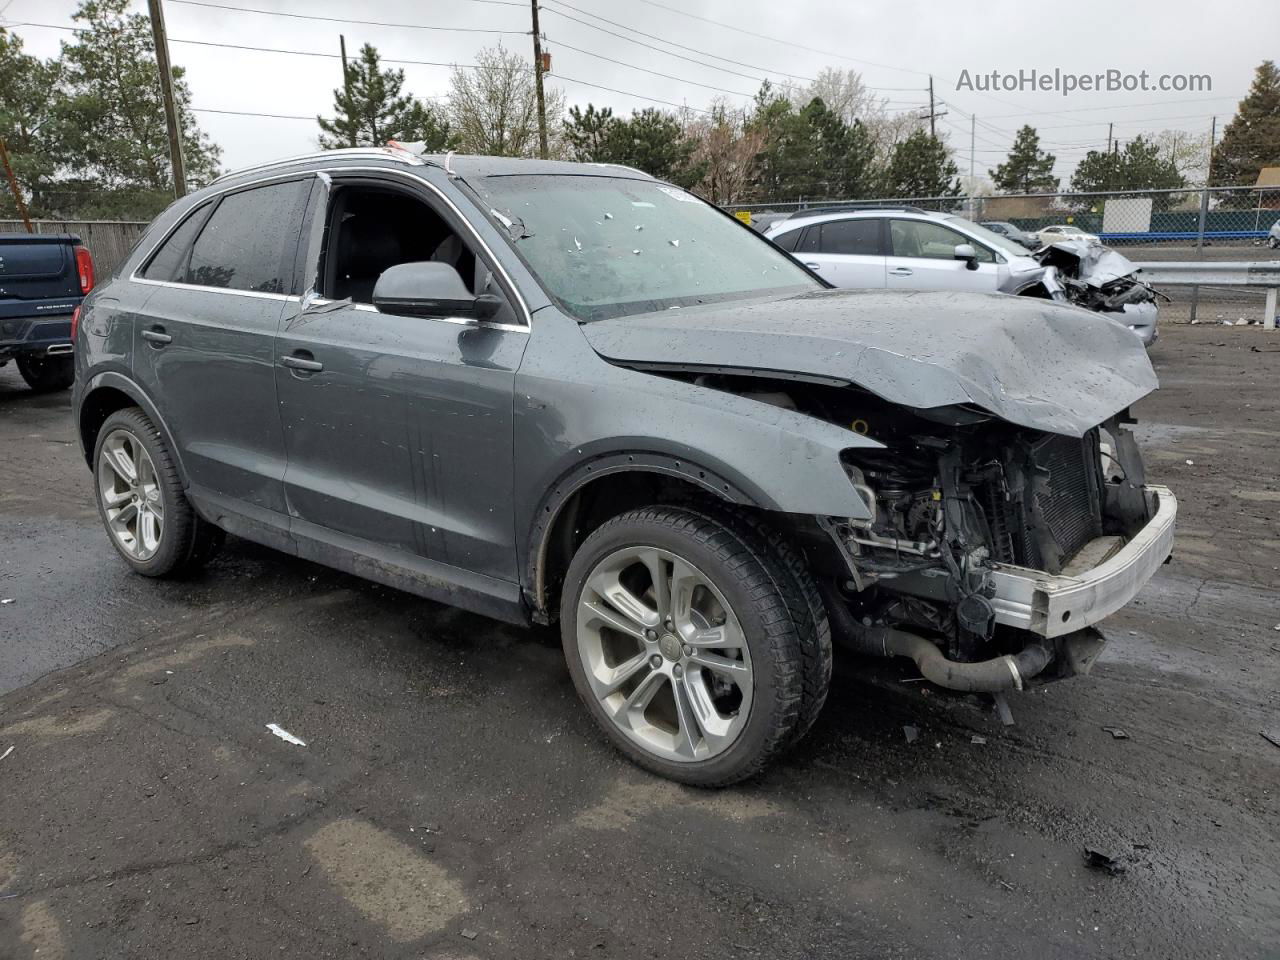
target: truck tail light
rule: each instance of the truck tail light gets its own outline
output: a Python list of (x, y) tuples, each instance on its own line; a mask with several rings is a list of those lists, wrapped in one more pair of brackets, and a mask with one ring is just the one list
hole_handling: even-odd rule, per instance
[(75, 246), (75, 257), (80, 287), (82, 294), (87, 294), (93, 289), (95, 282), (94, 263), (89, 250), (83, 246)]
[(74, 310), (72, 316), (71, 321), (70, 338), (74, 344), (77, 335), (81, 312), (81, 308), (78, 304)]

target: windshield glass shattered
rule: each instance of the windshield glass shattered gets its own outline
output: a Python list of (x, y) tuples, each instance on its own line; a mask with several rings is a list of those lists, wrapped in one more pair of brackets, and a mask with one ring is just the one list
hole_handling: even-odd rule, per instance
[(670, 185), (650, 181), (598, 176), (517, 175), (480, 178), (472, 182), (490, 215), (552, 296), (580, 320), (595, 320), (770, 293), (821, 288), (821, 284), (780, 251), (695, 196)]

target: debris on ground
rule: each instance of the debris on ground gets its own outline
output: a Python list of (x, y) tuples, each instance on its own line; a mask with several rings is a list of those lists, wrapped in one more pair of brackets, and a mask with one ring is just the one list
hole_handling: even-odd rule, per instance
[(1280, 748), (1280, 730), (1274, 730), (1272, 731), (1264, 730), (1259, 732), (1263, 737), (1274, 745)]
[(1101, 729), (1105, 732), (1110, 733), (1113, 738), (1118, 740), (1129, 739), (1129, 735), (1123, 728), (1108, 726), (1103, 726)]
[(0, 754), (0, 760), (3, 760), (9, 756), (14, 750), (14, 746), (10, 745), (4, 752), (3, 754)]
[(1086, 847), (1084, 851), (1085, 863), (1088, 868), (1104, 870), (1113, 875), (1123, 873), (1126, 869), (1125, 865), (1112, 856), (1102, 851)]
[(475, 940), (478, 936), (478, 932), (468, 929), (463, 929), (459, 934), (464, 938), (470, 940)]
[(1194, 461), (1190, 459), (1186, 459), (1188, 460), (1185, 460), (1186, 465), (1190, 466), (1194, 466)]
[(979, 735), (971, 735), (971, 743), (978, 745), (984, 745), (988, 742), (986, 737)]
[(305, 747), (306, 743), (302, 740), (281, 727), (278, 724), (272, 723), (265, 725), (274, 735), (292, 744)]
[(903, 730), (907, 743), (914, 743), (919, 737), (919, 731), (917, 727), (912, 725), (904, 725)]
[(15, 602), (15, 598), (5, 598), (0, 600), (0, 605), (6, 605), (11, 604)]

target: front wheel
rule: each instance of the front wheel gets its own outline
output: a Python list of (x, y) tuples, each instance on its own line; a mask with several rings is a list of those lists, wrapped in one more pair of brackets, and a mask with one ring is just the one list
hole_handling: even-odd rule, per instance
[(796, 579), (770, 547), (745, 527), (723, 523), (712, 516), (676, 507), (657, 506), (632, 510), (605, 523), (585, 540), (570, 564), (561, 601), (562, 640), (569, 669), (580, 697), (612, 742), (634, 762), (667, 778), (698, 786), (723, 786), (755, 774), (795, 739), (806, 697), (805, 647), (820, 642), (814, 617), (796, 617), (805, 600), (794, 596)]
[(21, 375), (31, 389), (37, 392), (50, 392), (68, 389), (74, 381), (74, 361), (70, 355), (42, 357), (19, 355), (16, 359), (16, 365)]

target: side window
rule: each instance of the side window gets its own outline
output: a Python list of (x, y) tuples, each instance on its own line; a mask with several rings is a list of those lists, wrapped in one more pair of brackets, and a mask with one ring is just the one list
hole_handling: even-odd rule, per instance
[(153, 255), (141, 274), (144, 279), (172, 282), (183, 282), (192, 244), (213, 208), (214, 203), (206, 203), (195, 210), (174, 230)]
[(800, 239), (803, 229), (798, 229), (785, 232), (771, 238), (776, 245), (789, 252), (794, 252)]
[(310, 186), (310, 179), (303, 179), (249, 189), (224, 196), (194, 243), (184, 282), (197, 285), (270, 293), (291, 293), (302, 211)]
[(882, 255), (880, 239), (881, 219), (873, 217), (829, 221), (822, 225), (819, 245), (821, 253), (853, 255), (878, 256)]
[(961, 244), (970, 244), (974, 249), (980, 262), (994, 263), (994, 255), (990, 249), (948, 227), (927, 220), (890, 220), (890, 245), (893, 256), (948, 260), (954, 259), (954, 248)]
[(502, 299), (502, 307), (489, 321), (510, 324), (521, 323), (496, 278), (471, 245), (443, 217), (415, 195), (391, 187), (363, 183), (339, 186), (330, 200), (323, 257), (321, 294), (334, 300), (351, 299), (354, 303), (373, 304), (373, 291), (379, 276), (393, 265), (416, 262), (441, 262), (456, 269), (468, 291), (475, 295), (492, 294)]
[(816, 224), (806, 228), (802, 231), (803, 235), (797, 244), (795, 252), (810, 253), (815, 253), (819, 252), (819, 242), (821, 225)]

